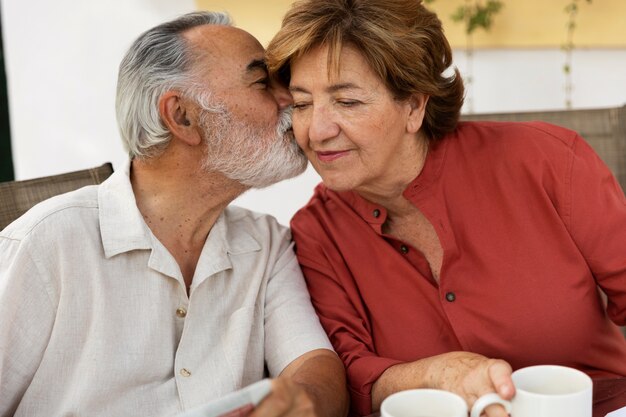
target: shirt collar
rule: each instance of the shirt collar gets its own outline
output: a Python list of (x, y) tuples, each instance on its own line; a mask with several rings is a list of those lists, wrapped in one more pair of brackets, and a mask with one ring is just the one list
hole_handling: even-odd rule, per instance
[[(448, 142), (453, 138), (446, 137), (441, 140), (434, 142), (430, 144), (427, 156), (422, 170), (415, 179), (410, 182), (403, 193), (404, 197), (412, 201), (429, 197), (423, 191), (432, 185), (440, 177), (445, 160), (445, 156)], [(353, 191), (347, 191), (343, 192), (336, 192), (339, 198), (344, 201), (365, 221), (374, 229), (379, 233), (382, 233), (382, 226), (387, 218), (387, 211), (383, 206), (370, 202)]]
[[(171, 276), (181, 275), (177, 265), (172, 264), (169, 253), (152, 233), (146, 224), (137, 206), (130, 179), (130, 160), (122, 168), (114, 172), (107, 180), (100, 185), (98, 191), (100, 226), (105, 256), (109, 258), (122, 253), (134, 250), (153, 250), (148, 265)], [(260, 237), (253, 235), (244, 221), (238, 221), (246, 215), (242, 210), (234, 211), (227, 207), (214, 224), (204, 245), (196, 270), (196, 276), (207, 276), (232, 267), (229, 255), (235, 255), (261, 250)]]
[(387, 211), (383, 206), (373, 203), (360, 196), (360, 195), (353, 191), (347, 191), (343, 192), (336, 192), (339, 198), (346, 202), (351, 209), (355, 211), (361, 218), (380, 234), (382, 231), (382, 226), (386, 220), (387, 216)]
[(137, 206), (130, 180), (130, 161), (127, 161), (123, 168), (114, 172), (110, 177), (99, 186), (98, 193), (99, 217), (103, 245), (106, 257), (109, 258), (123, 252), (139, 249), (152, 249), (152, 243), (151, 234)]
[[(403, 193), (404, 197), (410, 200), (417, 198), (423, 191), (435, 183), (439, 179), (444, 165), (446, 152), (449, 141), (455, 139), (450, 135), (429, 144), (428, 153), (422, 170), (414, 180), (408, 185)], [(422, 194), (422, 198), (428, 195)]]
[(198, 262), (192, 285), (193, 286), (199, 285), (204, 279), (220, 271), (232, 268), (232, 256), (258, 251), (261, 249), (260, 238), (252, 235), (251, 232), (244, 222), (240, 222), (236, 213), (228, 206), (214, 224), (205, 243)]

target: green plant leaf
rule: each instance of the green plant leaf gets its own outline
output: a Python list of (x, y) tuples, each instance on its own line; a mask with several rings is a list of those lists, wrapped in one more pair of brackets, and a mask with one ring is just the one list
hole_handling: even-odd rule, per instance
[(450, 17), (453, 21), (458, 22), (463, 22), (465, 19), (466, 14), (466, 10), (465, 6), (459, 6)]
[(494, 16), (500, 11), (504, 4), (499, 0), (490, 0), (484, 5), (483, 5), (477, 1), (471, 6), (459, 6), (451, 16), (451, 19), (456, 22), (466, 22), (465, 30), (466, 34), (471, 35), (476, 30), (481, 28), (487, 31), (490, 29), (493, 24)]

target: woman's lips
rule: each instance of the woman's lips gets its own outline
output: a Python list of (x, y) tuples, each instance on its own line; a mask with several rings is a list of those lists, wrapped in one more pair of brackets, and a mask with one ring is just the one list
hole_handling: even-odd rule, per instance
[(330, 162), (338, 159), (342, 157), (347, 155), (350, 151), (328, 151), (322, 152), (318, 151), (317, 153), (316, 151), (317, 158), (322, 162)]

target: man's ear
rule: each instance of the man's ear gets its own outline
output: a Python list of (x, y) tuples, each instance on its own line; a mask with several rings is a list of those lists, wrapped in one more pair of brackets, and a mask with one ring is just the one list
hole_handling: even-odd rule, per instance
[(192, 119), (193, 115), (192, 109), (189, 108), (189, 101), (182, 99), (179, 92), (175, 91), (168, 91), (162, 95), (159, 101), (159, 111), (161, 119), (171, 133), (173, 138), (181, 141), (190, 146), (195, 146), (201, 143), (202, 139), (197, 128), (196, 123)]
[(407, 121), (407, 131), (410, 133), (417, 133), (421, 127), (424, 119), (425, 111), (429, 96), (425, 94), (414, 94), (408, 99), (408, 103), (410, 107), (409, 113)]

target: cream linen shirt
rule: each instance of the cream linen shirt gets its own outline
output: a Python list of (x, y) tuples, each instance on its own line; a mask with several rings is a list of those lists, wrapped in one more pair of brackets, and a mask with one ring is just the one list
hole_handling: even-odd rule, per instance
[(128, 165), (99, 186), (90, 186), (41, 203), (0, 233), (0, 416), (171, 416), (204, 403), (263, 378), (267, 372), (274, 377), (300, 355), (317, 348), (332, 349), (311, 306), (309, 296), (291, 246), (290, 232), (273, 218), (235, 207), (227, 208), (212, 229), (202, 250), (188, 298), (180, 269), (172, 256), (150, 231), (137, 208), (129, 179)]

